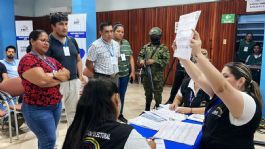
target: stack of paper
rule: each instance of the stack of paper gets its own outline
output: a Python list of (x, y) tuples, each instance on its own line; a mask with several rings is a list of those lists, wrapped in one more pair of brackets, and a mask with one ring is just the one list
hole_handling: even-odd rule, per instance
[(205, 117), (204, 115), (200, 114), (194, 114), (190, 115), (187, 119), (194, 120), (194, 121), (203, 122)]
[(183, 143), (189, 145), (194, 145), (195, 142), (198, 135), (201, 130), (202, 126), (201, 125), (188, 123), (182, 122), (168, 122), (163, 125), (163, 126), (155, 135), (154, 137), (157, 138), (168, 140), (176, 142)]
[(190, 45), (190, 42), (193, 36), (193, 32), (192, 29), (195, 29), (200, 15), (201, 11), (198, 11), (194, 12), (180, 16), (179, 23), (178, 21), (178, 26), (176, 36), (175, 42), (176, 40), (177, 49), (174, 53), (174, 57), (177, 57), (185, 59), (190, 59), (192, 50), (189, 45)]
[(161, 109), (153, 111), (151, 111), (153, 114), (158, 115), (158, 116), (163, 118), (167, 120), (174, 121), (182, 121), (188, 118), (187, 117), (185, 114), (177, 113), (174, 111), (164, 108)]
[(157, 131), (163, 126), (166, 121), (161, 122), (157, 122), (153, 120), (151, 120), (147, 118), (142, 116), (138, 116), (138, 117), (129, 120), (129, 123), (137, 125), (143, 127), (148, 128), (153, 130), (157, 130)]

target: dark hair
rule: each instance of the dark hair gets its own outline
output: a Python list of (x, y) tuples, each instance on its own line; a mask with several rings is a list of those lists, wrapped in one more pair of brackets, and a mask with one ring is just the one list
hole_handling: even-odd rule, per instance
[(68, 17), (66, 13), (58, 12), (51, 14), (50, 19), (50, 24), (54, 25), (59, 22), (64, 21), (68, 21)]
[(251, 34), (253, 37), (253, 33), (251, 32), (247, 32), (245, 36), (248, 36), (246, 35)]
[(27, 53), (31, 52), (31, 47), (32, 49), (31, 43), (27, 46), (26, 50), (26, 54)]
[(124, 28), (123, 24), (122, 24), (119, 22), (118, 22), (114, 24), (113, 27), (113, 31), (115, 32), (116, 31), (118, 27), (123, 27)]
[(244, 85), (245, 91), (253, 97), (258, 103), (261, 108), (262, 106), (262, 97), (259, 88), (258, 84), (253, 80), (252, 81), (252, 77), (250, 69), (244, 64), (240, 62), (231, 62), (224, 65), (230, 69), (231, 74), (233, 74), (236, 80), (241, 79), (239, 78), (244, 77), (246, 80)]
[(258, 46), (260, 50), (260, 53), (262, 53), (262, 45), (261, 44), (257, 42), (258, 43), (255, 43), (254, 47), (253, 45), (253, 50), (255, 46)]
[(100, 31), (103, 31), (105, 29), (103, 28), (107, 26), (111, 26), (113, 25), (109, 22), (101, 22), (100, 25)]
[(31, 51), (32, 47), (31, 43), (31, 39), (35, 41), (38, 39), (41, 33), (46, 33), (47, 35), (47, 32), (43, 30), (39, 29), (35, 30), (34, 30), (30, 33), (29, 38), (29, 45), (26, 50), (27, 54), (28, 53)]
[(16, 53), (16, 47), (11, 45), (10, 45), (6, 47), (6, 53), (8, 50), (9, 49), (11, 48), (12, 50), (13, 48)]
[(82, 96), (81, 96), (76, 108), (76, 113), (73, 122), (69, 128), (67, 132), (65, 140), (63, 145), (63, 149), (71, 149), (76, 148), (74, 149), (80, 148), (84, 134), (88, 129), (92, 131), (97, 126), (109, 120), (116, 120), (117, 111), (115, 106), (111, 99), (114, 94), (118, 93), (118, 89), (115, 83), (110, 80), (104, 79), (106, 80), (100, 79), (92, 79), (85, 85)]

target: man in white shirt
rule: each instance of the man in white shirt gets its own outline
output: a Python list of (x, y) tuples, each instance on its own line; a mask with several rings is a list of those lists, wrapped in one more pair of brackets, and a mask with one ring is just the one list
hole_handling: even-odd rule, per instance
[(114, 41), (113, 38), (113, 31), (112, 26), (110, 23), (106, 22), (102, 22), (100, 25), (100, 33), (101, 37), (92, 43), (92, 44), (88, 50), (88, 57), (86, 62), (86, 66), (90, 74), (93, 74), (95, 78), (106, 78), (110, 79), (117, 84), (117, 80), (118, 78), (117, 73), (119, 72), (118, 65), (118, 60), (120, 48), (118, 42)]

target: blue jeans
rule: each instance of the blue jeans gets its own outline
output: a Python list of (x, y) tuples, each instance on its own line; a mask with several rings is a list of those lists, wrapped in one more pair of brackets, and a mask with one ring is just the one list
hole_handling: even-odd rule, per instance
[(56, 131), (57, 127), (61, 114), (62, 103), (60, 102), (57, 104), (44, 107), (32, 105), (27, 104), (23, 102), (22, 105), (22, 113), (25, 120), (28, 126), (37, 137), (38, 141), (38, 148), (41, 149), (54, 149), (54, 148), (56, 141)]
[(121, 105), (121, 109), (120, 114), (124, 113), (123, 112), (124, 101), (125, 95), (127, 88), (129, 80), (129, 75), (123, 77), (119, 77), (119, 84), (118, 82), (119, 86), (119, 90)]

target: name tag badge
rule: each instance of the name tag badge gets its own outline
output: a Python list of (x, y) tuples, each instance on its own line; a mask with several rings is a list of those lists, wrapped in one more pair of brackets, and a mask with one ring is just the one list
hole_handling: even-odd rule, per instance
[(125, 54), (121, 54), (121, 59), (122, 61), (126, 61), (126, 57)]
[(244, 52), (248, 52), (248, 47), (244, 47)]
[(13, 66), (10, 68), (14, 71), (17, 71), (17, 66)]
[(66, 56), (70, 56), (70, 54), (69, 47), (63, 47), (65, 57)]
[(118, 61), (117, 63), (117, 59), (114, 55), (114, 57), (111, 57), (111, 61), (112, 65), (117, 65)]

